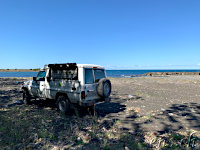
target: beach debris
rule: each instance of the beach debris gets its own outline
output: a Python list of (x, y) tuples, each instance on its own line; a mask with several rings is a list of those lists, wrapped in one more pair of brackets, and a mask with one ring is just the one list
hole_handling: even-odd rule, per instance
[(169, 116), (173, 116), (175, 114), (171, 113), (168, 113)]
[(99, 138), (99, 140), (103, 140), (103, 138)]
[(166, 111), (166, 109), (161, 108), (162, 111)]
[(193, 109), (191, 109), (191, 112), (195, 113), (196, 111)]
[(77, 140), (80, 141), (81, 139), (81, 137), (78, 137)]
[(132, 95), (128, 95), (129, 98), (134, 99), (134, 96)]
[(125, 146), (125, 150), (131, 150), (126, 146)]

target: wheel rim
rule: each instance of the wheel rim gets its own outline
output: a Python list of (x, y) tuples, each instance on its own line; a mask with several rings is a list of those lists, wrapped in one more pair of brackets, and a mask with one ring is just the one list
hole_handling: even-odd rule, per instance
[(104, 86), (104, 93), (106, 96), (109, 95), (110, 90), (110, 86), (109, 83), (105, 83)]
[(66, 102), (63, 100), (59, 102), (59, 108), (61, 111), (65, 111), (67, 107), (66, 106)]

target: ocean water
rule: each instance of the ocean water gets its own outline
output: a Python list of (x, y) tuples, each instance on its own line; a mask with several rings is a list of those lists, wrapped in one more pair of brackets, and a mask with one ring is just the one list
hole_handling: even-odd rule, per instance
[(33, 77), (37, 76), (37, 73), (39, 72), (0, 72), (0, 77)]
[[(140, 75), (150, 72), (200, 72), (200, 68), (199, 70), (106, 70), (106, 73), (108, 77), (121, 78), (127, 77), (128, 78), (133, 76)], [(0, 72), (0, 77), (33, 77), (37, 76), (37, 73), (39, 72)]]
[(106, 70), (107, 75), (108, 77), (121, 78), (128, 77), (126, 78), (133, 77), (139, 75), (140, 75), (150, 72), (200, 72), (200, 68), (199, 70)]

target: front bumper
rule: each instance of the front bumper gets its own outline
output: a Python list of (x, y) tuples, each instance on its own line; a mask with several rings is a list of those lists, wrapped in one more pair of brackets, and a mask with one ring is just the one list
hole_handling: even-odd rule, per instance
[(99, 103), (100, 102), (110, 102), (111, 100), (111, 98), (109, 97), (107, 98), (103, 98), (99, 99), (89, 100), (85, 102), (80, 102), (79, 105), (85, 107), (89, 107)]

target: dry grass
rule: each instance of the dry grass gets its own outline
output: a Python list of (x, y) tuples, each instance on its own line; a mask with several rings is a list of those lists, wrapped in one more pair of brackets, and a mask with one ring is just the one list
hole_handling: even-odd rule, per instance
[[(15, 91), (6, 91), (2, 89), (1, 93), (0, 121), (0, 149), (57, 149), (84, 149), (88, 150), (93, 149), (100, 149), (107, 150), (109, 149), (124, 150), (126, 146), (129, 150), (136, 149), (200, 149), (200, 132), (188, 129), (183, 132), (169, 132), (162, 135), (149, 131), (142, 130), (127, 131), (122, 128), (124, 124), (122, 120), (103, 120), (103, 118), (97, 115), (95, 110), (91, 110), (81, 111), (77, 109), (71, 114), (67, 116), (57, 112), (55, 108), (47, 107), (39, 107), (39, 105), (32, 105), (28, 106), (24, 105), (14, 105), (7, 107), (3, 107), (13, 99), (14, 100), (18, 99), (17, 92)], [(153, 117), (154, 112), (147, 113), (143, 116), (138, 115), (143, 111), (140, 107), (126, 107), (125, 112), (130, 116), (134, 116), (138, 120), (144, 122), (150, 121)], [(2, 85), (7, 85), (6, 88), (11, 87), (10, 81), (14, 85), (17, 79), (6, 79), (1, 81)], [(116, 82), (119, 80), (125, 80), (123, 79), (117, 79)], [(141, 78), (136, 80), (145, 80)], [(15, 87), (19, 86), (17, 83)], [(127, 96), (126, 94), (121, 97)]]

